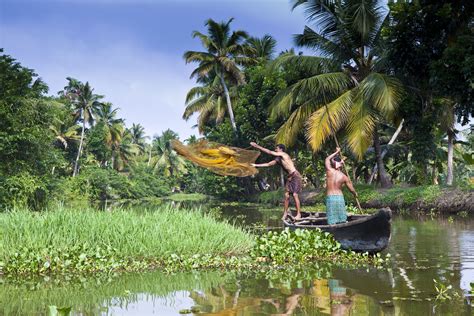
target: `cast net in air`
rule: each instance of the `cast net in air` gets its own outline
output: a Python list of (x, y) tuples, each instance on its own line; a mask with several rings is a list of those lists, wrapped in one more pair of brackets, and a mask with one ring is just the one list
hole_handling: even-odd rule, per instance
[(257, 169), (250, 164), (254, 163), (260, 154), (260, 151), (249, 150), (226, 146), (221, 144), (209, 142), (205, 140), (202, 140), (195, 144), (185, 145), (177, 140), (173, 140), (172, 143), (173, 149), (180, 155), (197, 165), (208, 169), (220, 175), (242, 177), (250, 176), (258, 173)]

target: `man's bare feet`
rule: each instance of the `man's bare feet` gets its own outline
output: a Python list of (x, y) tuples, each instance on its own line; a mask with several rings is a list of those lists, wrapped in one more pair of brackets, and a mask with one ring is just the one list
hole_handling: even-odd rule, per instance
[(301, 215), (299, 212), (295, 218), (295, 220), (301, 220)]

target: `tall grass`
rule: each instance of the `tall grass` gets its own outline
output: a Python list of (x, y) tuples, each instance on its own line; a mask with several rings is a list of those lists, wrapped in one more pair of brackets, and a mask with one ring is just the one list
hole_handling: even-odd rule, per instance
[(113, 248), (116, 255), (122, 258), (161, 258), (174, 254), (186, 256), (197, 254), (229, 255), (245, 253), (252, 247), (253, 241), (249, 234), (227, 223), (218, 221), (211, 216), (204, 214), (198, 210), (180, 209), (176, 210), (168, 206), (158, 206), (152, 210), (124, 210), (120, 209), (107, 212), (90, 209), (74, 209), (58, 206), (57, 208), (38, 213), (23, 209), (17, 209), (0, 213), (0, 261), (6, 262), (12, 255), (25, 249), (41, 251), (46, 248), (53, 249), (67, 249), (81, 245), (89, 247)]

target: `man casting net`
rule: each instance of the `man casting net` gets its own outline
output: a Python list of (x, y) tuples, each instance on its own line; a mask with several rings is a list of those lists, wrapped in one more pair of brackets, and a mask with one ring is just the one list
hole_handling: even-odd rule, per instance
[(180, 155), (197, 165), (208, 169), (220, 175), (242, 177), (250, 176), (258, 173), (257, 169), (250, 164), (254, 164), (260, 153), (257, 151), (249, 150), (226, 146), (221, 144), (209, 142), (205, 140), (202, 140), (195, 144), (185, 145), (177, 140), (173, 140), (172, 143), (173, 149)]

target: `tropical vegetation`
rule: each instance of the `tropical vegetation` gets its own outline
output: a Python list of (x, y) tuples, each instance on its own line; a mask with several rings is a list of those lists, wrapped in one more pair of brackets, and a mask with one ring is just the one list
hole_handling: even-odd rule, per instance
[[(182, 141), (193, 144), (201, 139), (246, 148), (251, 140), (272, 148), (276, 142), (286, 144), (309, 188), (322, 188), (324, 184), (324, 158), (339, 144), (347, 158), (347, 169), (353, 181), (359, 184), (373, 184), (383, 187), (407, 185), (452, 185), (472, 189), (474, 158), (473, 136), (467, 128), (473, 112), (473, 4), (465, 1), (391, 1), (387, 7), (374, 0), (293, 0), (293, 9), (302, 9), (308, 23), (294, 39), (295, 47), (280, 51), (277, 41), (269, 34), (260, 37), (232, 28), (233, 18), (224, 21), (206, 20), (203, 29), (194, 31), (191, 37), (200, 40), (203, 49), (184, 51), (184, 62), (196, 65), (190, 76), (197, 82), (183, 98), (183, 119), (196, 121), (198, 135)], [(99, 201), (149, 199), (161, 198), (174, 192), (203, 194), (229, 199), (249, 199), (257, 193), (280, 189), (282, 177), (278, 169), (268, 169), (251, 178), (222, 177), (188, 163), (173, 151), (171, 140), (180, 138), (177, 133), (164, 127), (161, 135), (147, 136), (145, 129), (138, 123), (127, 122), (120, 114), (120, 104), (113, 104), (84, 78), (66, 78), (64, 90), (55, 95), (48, 94), (48, 87), (33, 70), (22, 65), (2, 50), (0, 60), (0, 202), (2, 208), (15, 206), (41, 210), (58, 201), (70, 205), (90, 205)], [(261, 161), (272, 159), (262, 154)]]

